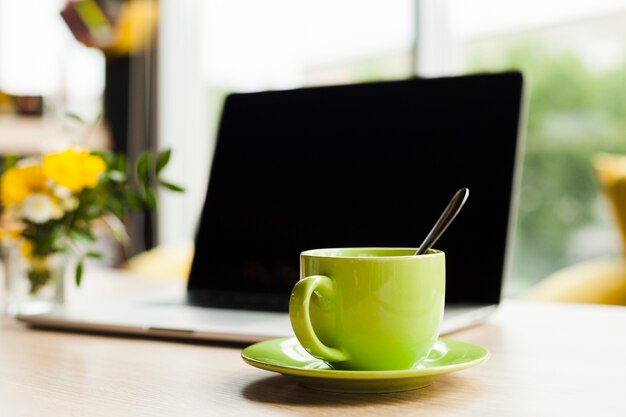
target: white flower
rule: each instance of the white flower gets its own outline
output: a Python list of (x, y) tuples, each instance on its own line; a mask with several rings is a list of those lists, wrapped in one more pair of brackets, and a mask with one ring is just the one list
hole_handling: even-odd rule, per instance
[(64, 212), (60, 206), (59, 204), (54, 204), (54, 207), (52, 217), (53, 219), (57, 220), (63, 217), (64, 213)]
[(53, 186), (53, 191), (55, 195), (61, 199), (65, 199), (71, 197), (71, 191), (68, 189), (64, 187), (56, 185)]
[(20, 168), (24, 168), (41, 164), (41, 159), (37, 157), (26, 157), (17, 161), (16, 166)]
[(22, 217), (35, 223), (44, 223), (58, 215), (58, 207), (47, 194), (32, 194), (26, 198), (22, 204)]
[(79, 199), (75, 197), (68, 197), (70, 198), (63, 199), (61, 202), (61, 208), (65, 211), (72, 211), (78, 208), (79, 204)]

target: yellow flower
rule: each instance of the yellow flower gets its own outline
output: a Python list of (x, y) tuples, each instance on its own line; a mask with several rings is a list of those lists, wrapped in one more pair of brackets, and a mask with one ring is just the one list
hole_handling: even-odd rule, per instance
[(91, 155), (87, 152), (70, 149), (64, 152), (49, 154), (43, 157), (43, 173), (56, 184), (69, 190), (73, 193), (79, 192), (86, 187), (91, 188), (95, 187), (98, 183), (100, 175), (105, 171), (106, 166), (103, 160), (97, 156)]
[(29, 189), (27, 183), (19, 168), (14, 167), (7, 170), (2, 176), (0, 180), (0, 198), (4, 206), (9, 206), (19, 204), (29, 195)]
[(17, 240), (20, 236), (22, 229), (16, 225), (12, 224), (7, 225), (3, 224), (0, 228), (0, 242), (15, 240)]
[(43, 161), (43, 169), (44, 175), (55, 183), (70, 190), (72, 192), (79, 192), (83, 187), (83, 183), (80, 171), (80, 160), (79, 153), (71, 149), (64, 152), (49, 154), (44, 156)]
[(28, 260), (32, 260), (34, 259), (33, 250), (33, 243), (29, 240), (24, 240), (20, 246), (20, 251), (23, 257)]
[(16, 240), (20, 235), (22, 231), (22, 229), (21, 227), (17, 227), (13, 226), (15, 227), (9, 227), (7, 230), (9, 239)]
[(35, 192), (42, 191), (46, 189), (46, 179), (41, 165), (32, 165), (18, 168), (23, 178), (25, 183), (30, 190)]
[(5, 241), (17, 240), (20, 236), (21, 231), (22, 233), (22, 225), (18, 223), (15, 223), (11, 220), (7, 219), (7, 217), (3, 216), (1, 221), (3, 226), (0, 226), (0, 241)]
[(3, 233), (3, 237), (8, 240), (12, 240), (15, 241), (19, 239), (24, 228), (24, 226), (21, 222), (15, 221), (14, 217), (9, 215), (5, 212), (2, 216), (0, 220)]
[(30, 267), (36, 270), (46, 269), (46, 263), (49, 256), (38, 256), (33, 254), (34, 246), (31, 240), (23, 240), (20, 246), (20, 251), (24, 259), (29, 263)]
[(19, 166), (11, 168), (4, 173), (0, 182), (0, 198), (5, 206), (21, 204), (32, 192), (38, 193), (46, 190), (46, 181), (41, 165), (29, 165), (22, 167)]
[(97, 186), (101, 175), (106, 169), (106, 165), (103, 159), (97, 156), (84, 153), (83, 157), (82, 170), (82, 176), (84, 183), (85, 187), (89, 188), (93, 188)]

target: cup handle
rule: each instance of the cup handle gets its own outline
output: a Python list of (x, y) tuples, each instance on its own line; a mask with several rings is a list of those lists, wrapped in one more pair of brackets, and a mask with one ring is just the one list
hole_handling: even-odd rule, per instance
[(313, 328), (311, 321), (309, 307), (311, 297), (314, 291), (318, 291), (330, 299), (334, 299), (335, 288), (331, 279), (322, 275), (314, 275), (302, 279), (295, 285), (290, 297), (289, 312), (291, 323), (296, 336), (303, 347), (313, 356), (332, 362), (340, 362), (348, 359), (348, 355), (339, 349), (327, 346), (320, 341)]

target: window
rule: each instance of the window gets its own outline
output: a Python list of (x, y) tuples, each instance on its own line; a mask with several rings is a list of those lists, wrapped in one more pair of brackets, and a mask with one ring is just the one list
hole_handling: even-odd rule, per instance
[(161, 0), (160, 55), (160, 143), (175, 148), (174, 157), (168, 170), (173, 179), (185, 184), (187, 191), (183, 196), (161, 196), (160, 236), (162, 244), (192, 239), (204, 198), (213, 145), (212, 140), (223, 98), (229, 93), (269, 89), (281, 89), (324, 84), (333, 84), (407, 77), (413, 73), (413, 59), (415, 16), (413, 0), (401, 0), (387, 3), (374, 0), (295, 2), (287, 0), (223, 0), (189, 1)]
[(458, 69), (463, 72), (494, 71), (514, 68), (522, 70), (528, 78), (528, 116), (523, 172), (511, 285), (506, 289), (511, 294), (519, 293), (559, 268), (590, 258), (619, 253), (620, 245), (592, 168), (592, 158), (600, 151), (626, 153), (626, 4), (618, 1), (547, 2), (531, 1), (513, 4), (488, 0), (467, 2), (456, 0), (449, 2), (449, 25), (457, 56)]

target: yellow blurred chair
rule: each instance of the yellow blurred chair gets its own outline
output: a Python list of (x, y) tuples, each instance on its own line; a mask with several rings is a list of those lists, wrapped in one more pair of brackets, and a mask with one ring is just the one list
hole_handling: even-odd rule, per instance
[(611, 208), (617, 229), (622, 239), (622, 256), (615, 259), (609, 258), (601, 258), (588, 261), (559, 270), (549, 276), (529, 291), (523, 298), (536, 300), (603, 304), (626, 305), (626, 155), (606, 154), (597, 155), (593, 162), (593, 166), (596, 177)]
[(194, 252), (194, 246), (193, 242), (186, 242), (175, 245), (161, 245), (133, 256), (124, 263), (121, 268), (136, 275), (151, 278), (160, 279), (187, 280), (190, 270)]
[(563, 302), (620, 305), (626, 305), (626, 260), (619, 258), (615, 259), (609, 258), (600, 258), (570, 266), (555, 272), (547, 277), (528, 292), (523, 298), (533, 300)]

